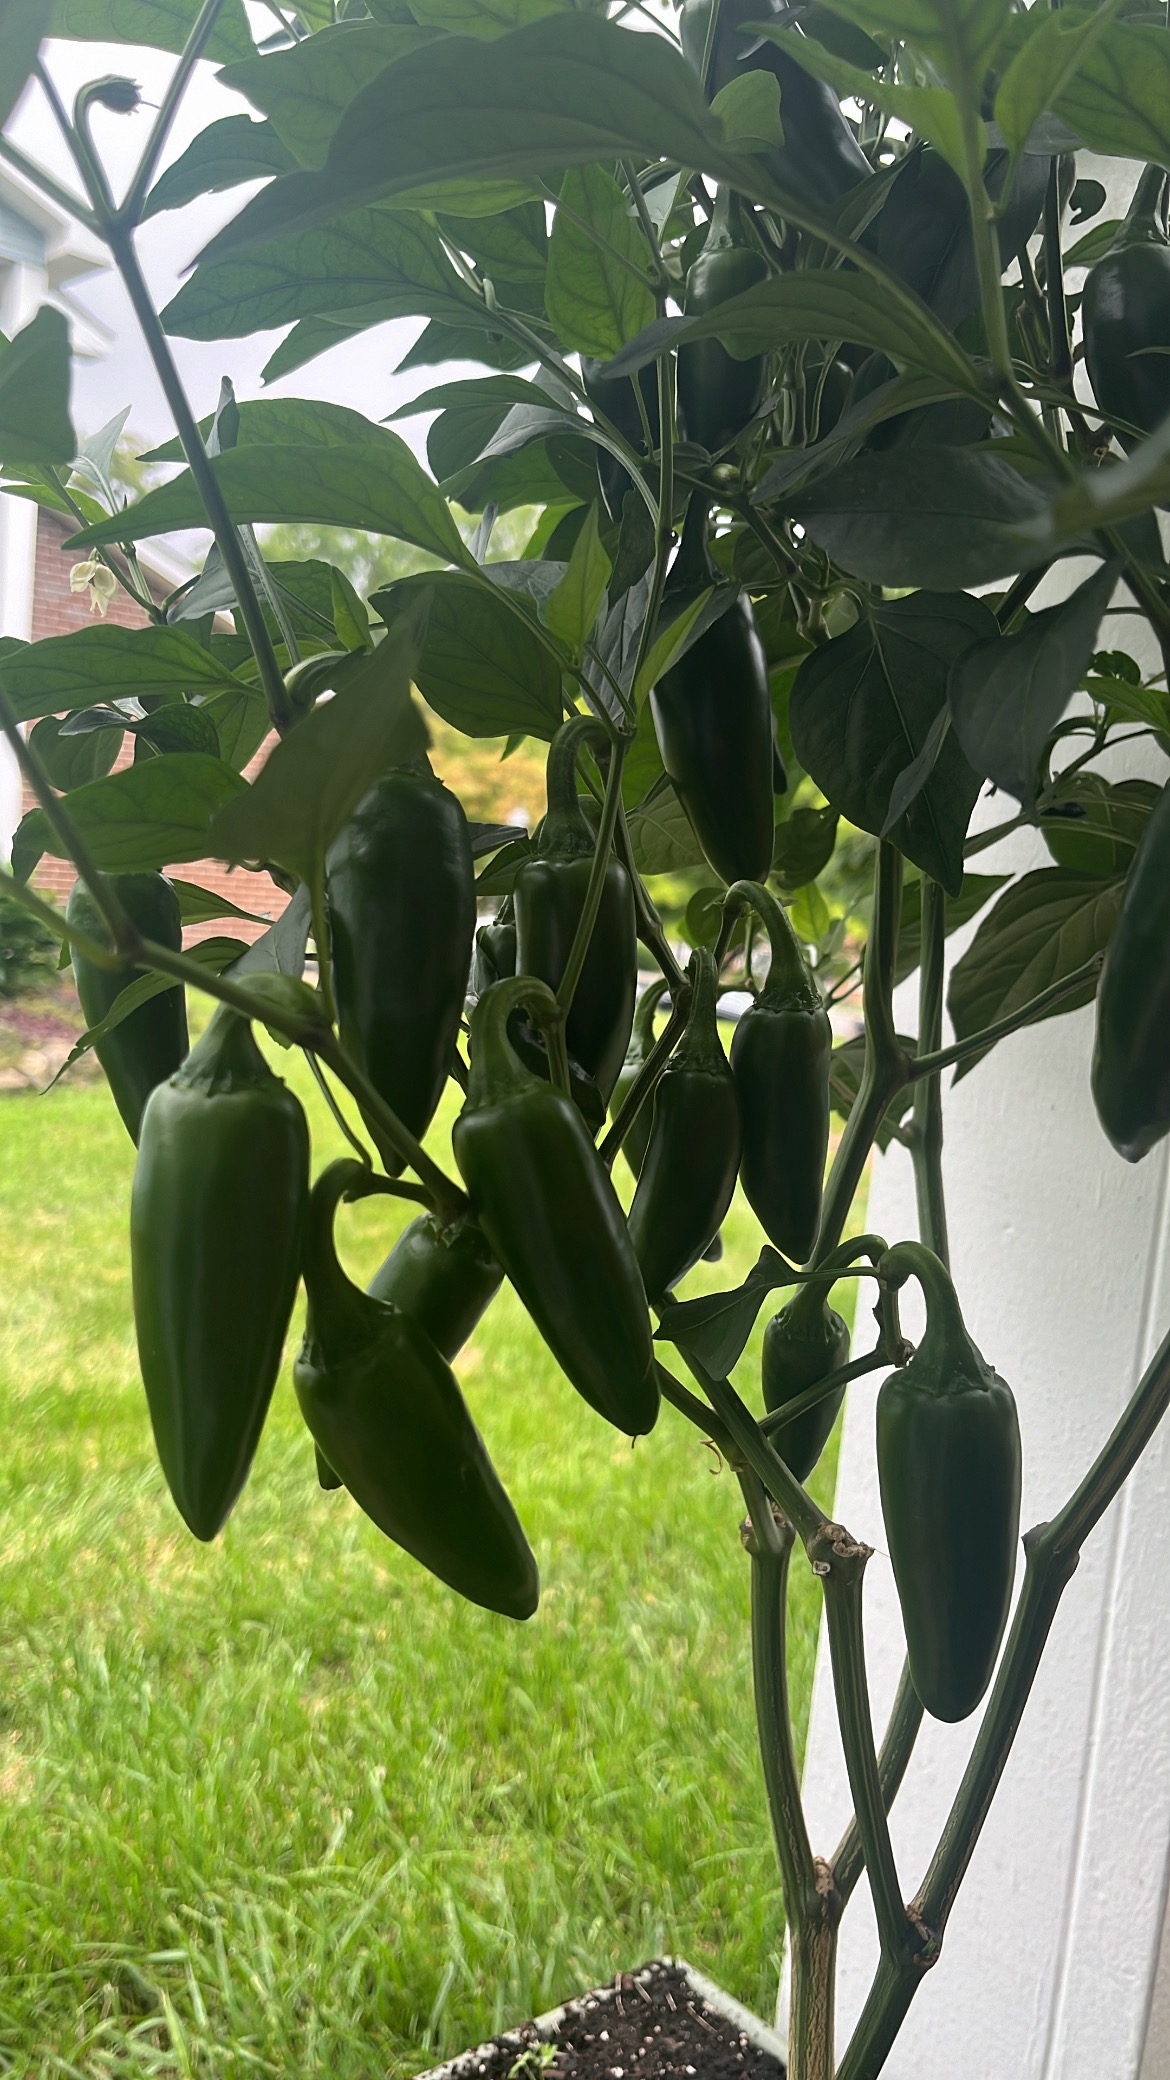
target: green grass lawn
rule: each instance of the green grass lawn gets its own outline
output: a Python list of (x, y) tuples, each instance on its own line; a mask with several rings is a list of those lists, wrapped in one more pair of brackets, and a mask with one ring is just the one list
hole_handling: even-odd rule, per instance
[[(738, 1486), (673, 1410), (635, 1450), (602, 1423), (560, 1377), (512, 1294), (503, 1292), (458, 1364), (465, 1390), (538, 1554), (544, 1588), (539, 1614), (523, 1627), (465, 1605), (381, 1537), (344, 1494), (321, 1494), (285, 1368), (248, 1489), (215, 1547), (186, 1534), (156, 1467), (134, 1353), (126, 1243), (133, 1152), (103, 1086), (63, 1086), (44, 1098), (0, 1099), (3, 1304), (0, 1313), (0, 1953), (0, 2071), (23, 2075), (320, 2076), (347, 2080), (410, 2072), (663, 1950), (682, 1952), (764, 2013), (773, 2002), (781, 1938), (780, 1900), (755, 1749)], [(343, 1214), (342, 1245), (353, 1273), (368, 1277), (409, 1211), (382, 1199)], [(799, 1574), (792, 1684), (804, 1723), (815, 1641), (815, 1591)], [(723, 1265), (694, 1279), (729, 1284), (755, 1258), (759, 1230), (737, 1202)], [(279, 1060), (311, 1111), (317, 1164), (343, 1149), (297, 1058)], [(764, 1316), (740, 1372), (750, 1397)]]

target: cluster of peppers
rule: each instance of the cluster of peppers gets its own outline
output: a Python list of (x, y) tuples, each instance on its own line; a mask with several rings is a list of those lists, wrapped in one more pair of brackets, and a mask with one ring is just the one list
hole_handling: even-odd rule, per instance
[[(178, 1508), (197, 1537), (214, 1538), (244, 1484), (270, 1401), (300, 1277), (308, 1316), (293, 1379), (324, 1487), (344, 1486), (382, 1531), (470, 1601), (521, 1619), (538, 1603), (537, 1563), (458, 1387), (451, 1364), (505, 1280), (510, 1281), (571, 1384), (604, 1419), (635, 1438), (655, 1425), (660, 1389), (649, 1313), (717, 1242), (738, 1180), (770, 1243), (794, 1265), (815, 1265), (829, 1127), (830, 1020), (782, 904), (770, 890), (776, 794), (784, 790), (764, 648), (745, 593), (664, 672), (649, 699), (662, 762), (707, 861), (727, 887), (719, 949), (696, 951), (670, 1022), (673, 1049), (654, 1034), (664, 983), (653, 981), (635, 1012), (638, 930), (633, 884), (615, 850), (594, 885), (595, 832), (577, 791), (583, 755), (604, 766), (606, 732), (584, 714), (567, 721), (552, 743), (539, 839), (493, 921), (477, 930), (472, 847), (462, 807), (421, 759), (379, 780), (330, 851), (325, 889), (340, 1040), (375, 1092), (417, 1139), (426, 1135), (467, 1027), (471, 1068), (452, 1140), (470, 1211), (451, 1224), (428, 1212), (411, 1222), (364, 1293), (340, 1267), (333, 1232), (340, 1203), (391, 1189), (402, 1162), (372, 1113), (365, 1123), (386, 1173), (343, 1159), (311, 1183), (307, 1122), (298, 1101), (268, 1067), (246, 1020), (223, 1006), (189, 1053), (182, 991), (165, 988), (108, 1031), (96, 1048), (138, 1153), (130, 1227), (140, 1362), (161, 1461)], [(1012, 1394), (970, 1342), (946, 1268), (920, 1244), (887, 1250), (876, 1269), (889, 1293), (916, 1277), (928, 1308), (923, 1342), (884, 1382), (877, 1412), (881, 1496), (916, 1688), (925, 1708), (944, 1720), (965, 1717), (984, 1694), (1006, 1622), (1018, 1539), (1021, 1444)], [(1133, 339), (1165, 340), (1170, 309), (1170, 251), (1157, 216), (1163, 189), (1148, 178), (1110, 257), (1088, 279), (1085, 308), (1089, 376), (1124, 440), (1170, 410), (1165, 353), (1133, 361)], [(710, 98), (744, 70), (771, 71), (784, 101), (780, 177), (818, 200), (841, 196), (870, 171), (833, 93), (749, 27), (769, 11), (750, 0), (683, 0), (681, 41)], [(1129, 1016), (1148, 934), (1168, 922), (1170, 812), (1164, 800), (1142, 839), (1144, 896), (1115, 939), (1102, 997), (1096, 1096), (1116, 1145), (1135, 1156), (1170, 1127), (1170, 1089), (1156, 1037), (1170, 1006), (1152, 995), (1145, 1024)], [(800, 1482), (814, 1471), (841, 1408), (851, 1342), (824, 1264), (766, 1326), (761, 1386), (773, 1445)], [(735, 358), (713, 340), (684, 344), (678, 355), (679, 434), (718, 461), (768, 409), (766, 357)], [(955, 241), (949, 171), (929, 153), (907, 166), (894, 198), (915, 227), (889, 258), (957, 324), (970, 286)], [(723, 189), (682, 290), (687, 313), (709, 312), (765, 279), (771, 266)], [(717, 1027), (721, 956), (749, 911), (770, 941), (769, 973), (725, 1052)], [(660, 438), (657, 371), (617, 381), (586, 360), (585, 394), (637, 452)], [(706, 495), (694, 492), (662, 603), (668, 617), (715, 583)], [(144, 937), (180, 946), (179, 903), (162, 875), (118, 876), (120, 900)], [(76, 986), (92, 1026), (131, 979), (75, 958)], [(822, 422), (883, 370), (874, 357), (859, 369), (835, 363), (817, 389)], [(637, 1186), (626, 1216), (597, 1142), (609, 1111)], [(620, 521), (630, 476), (608, 452), (597, 463), (604, 505)], [(587, 903), (596, 907), (566, 1017), (557, 1004)], [(1008, 198), (1008, 242), (1032, 229), (1042, 187)], [(69, 918), (93, 937), (103, 923), (79, 883)]]

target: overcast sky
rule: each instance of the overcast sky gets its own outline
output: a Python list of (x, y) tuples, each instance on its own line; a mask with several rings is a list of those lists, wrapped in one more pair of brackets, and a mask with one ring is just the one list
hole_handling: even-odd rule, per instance
[[(342, 345), (266, 389), (259, 375), (282, 333), (267, 332), (216, 344), (175, 339), (173, 349), (198, 417), (213, 411), (222, 374), (231, 375), (239, 396), (303, 395), (343, 402), (378, 420), (440, 378), (438, 371), (421, 369), (397, 379), (392, 370), (422, 330), (424, 320), (394, 320)], [(70, 291), (114, 336), (114, 348), (103, 362), (76, 362), (73, 404), (78, 434), (89, 435), (126, 405), (132, 406), (128, 427), (146, 448), (174, 433), (158, 382), (117, 275), (111, 271), (80, 280)], [(255, 189), (249, 187), (199, 199), (183, 209), (151, 219), (137, 236), (140, 259), (159, 309), (168, 302), (201, 246)], [(83, 82), (112, 73), (137, 79), (149, 104), (157, 104), (176, 60), (167, 54), (121, 45), (86, 45), (61, 41), (46, 46), (47, 64), (68, 107)], [(173, 129), (164, 164), (170, 163), (207, 124), (226, 114), (256, 111), (218, 83), (214, 66), (200, 64)], [(32, 84), (7, 129), (15, 143), (72, 187), (77, 179), (40, 89)], [(96, 109), (93, 125), (116, 195), (124, 190), (149, 130), (154, 108), (146, 104), (129, 118)], [(427, 419), (413, 419), (398, 428), (423, 457)], [(452, 364), (444, 366), (442, 380), (485, 370)]]

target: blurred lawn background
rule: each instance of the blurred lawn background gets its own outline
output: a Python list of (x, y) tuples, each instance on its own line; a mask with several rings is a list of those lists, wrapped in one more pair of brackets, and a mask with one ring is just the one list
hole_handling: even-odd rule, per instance
[[(301, 1309), (249, 1487), (217, 1545), (201, 1547), (184, 1530), (158, 1473), (134, 1357), (126, 1237), (133, 1152), (101, 1082), (1, 1101), (3, 1248), (0, 1599), (0, 2070), (20, 2076), (324, 2076), (344, 2080), (409, 2073), (662, 1951), (681, 1953), (768, 2015), (781, 1959), (781, 1903), (755, 1746), (740, 1495), (733, 1476), (672, 1409), (634, 1451), (574, 1396), (506, 1289), (457, 1363), (464, 1389), (536, 1549), (544, 1585), (540, 1613), (523, 1628), (464, 1604), (381, 1537), (344, 1494), (322, 1495), (287, 1373)], [(382, 1200), (343, 1212), (341, 1246), (353, 1275), (368, 1278), (413, 1208)], [(807, 1570), (797, 1568), (791, 1680), (803, 1740), (818, 1602)], [(737, 1282), (757, 1255), (760, 1231), (737, 1198), (721, 1265), (694, 1273), (687, 1290)], [(344, 1149), (300, 1058), (272, 1054), (311, 1112), (315, 1167)], [(765, 1309), (737, 1377), (755, 1407)], [(433, 1140), (446, 1160), (452, 1087)], [(812, 1484), (828, 1500), (835, 1446)]]

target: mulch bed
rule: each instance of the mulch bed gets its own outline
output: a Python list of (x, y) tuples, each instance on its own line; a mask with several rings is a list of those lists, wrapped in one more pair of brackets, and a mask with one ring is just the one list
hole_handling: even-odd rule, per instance
[(568, 2005), (555, 2031), (540, 2030), (534, 2022), (506, 2033), (456, 2063), (461, 2080), (565, 2080), (686, 2080), (784, 2080), (784, 2066), (771, 2054), (757, 2047), (693, 1989), (678, 1965), (654, 1962), (620, 1978), (613, 1991), (589, 1995)]

